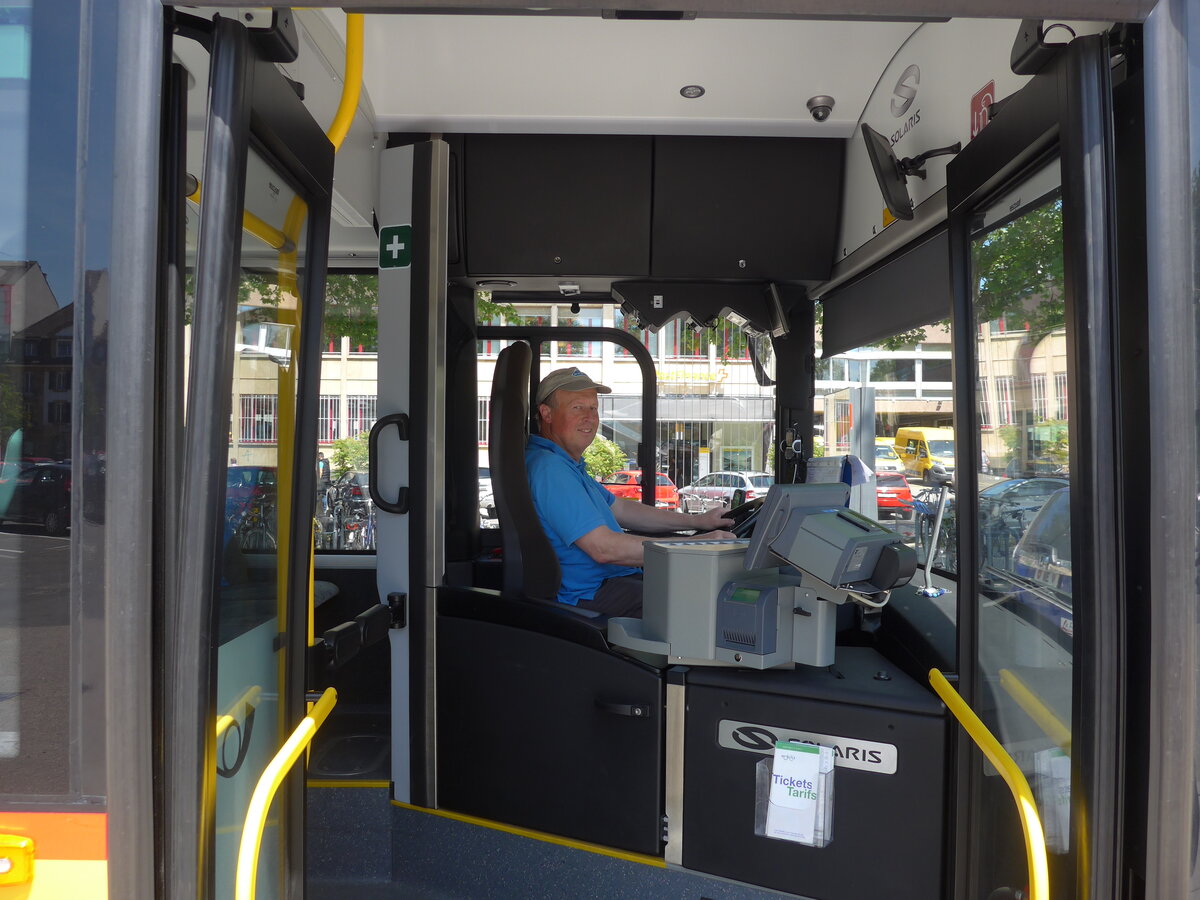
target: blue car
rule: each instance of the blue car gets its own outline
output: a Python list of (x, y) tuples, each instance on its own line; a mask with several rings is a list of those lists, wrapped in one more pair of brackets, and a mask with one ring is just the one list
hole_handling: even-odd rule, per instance
[(1073, 636), (1071, 548), (1070, 488), (1063, 488), (1051, 494), (1030, 524), (1013, 552), (1012, 571), (1016, 597), (1057, 633), (1069, 639)]

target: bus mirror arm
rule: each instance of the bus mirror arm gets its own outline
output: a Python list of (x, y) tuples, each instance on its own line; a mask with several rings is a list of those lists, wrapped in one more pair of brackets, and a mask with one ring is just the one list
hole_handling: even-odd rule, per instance
[(961, 151), (962, 147), (961, 142), (956, 143), (940, 148), (936, 148), (925, 152), (915, 157), (906, 157), (898, 161), (898, 165), (905, 176), (910, 177), (916, 176), (925, 179), (927, 175), (924, 165), (925, 161), (933, 157), (945, 155), (955, 155)]

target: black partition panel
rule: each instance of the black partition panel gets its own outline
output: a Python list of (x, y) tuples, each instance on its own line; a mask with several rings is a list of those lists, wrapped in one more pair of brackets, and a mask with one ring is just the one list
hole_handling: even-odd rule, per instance
[[(583, 632), (583, 639), (595, 645), (596, 637), (576, 622), (564, 622), (557, 633), (444, 614), (438, 617), (438, 795), (440, 808), (624, 850), (653, 855), (661, 853), (663, 778), (663, 686), (660, 673), (648, 666), (572, 639), (570, 631)], [(440, 597), (453, 599), (455, 592), (443, 589)], [(503, 603), (490, 596), (492, 606)]]
[(467, 135), (464, 140), (463, 196), (467, 270), (469, 274), (614, 275), (644, 275), (649, 273), (649, 255), (652, 139), (648, 136), (596, 135)]
[(823, 357), (827, 358), (911, 329), (949, 319), (952, 299), (947, 231), (943, 226), (886, 259), (863, 276), (821, 298), (823, 313)]
[(672, 136), (655, 138), (652, 276), (754, 279), (777, 281), (828, 279), (833, 262), (837, 233), (845, 143), (840, 140), (818, 139)]

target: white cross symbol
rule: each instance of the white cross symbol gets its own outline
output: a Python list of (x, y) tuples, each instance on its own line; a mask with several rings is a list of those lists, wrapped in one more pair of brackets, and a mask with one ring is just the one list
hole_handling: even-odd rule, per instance
[(384, 248), (389, 251), (394, 261), (398, 258), (400, 251), (405, 250), (406, 244), (400, 241), (398, 234), (394, 234), (388, 245)]

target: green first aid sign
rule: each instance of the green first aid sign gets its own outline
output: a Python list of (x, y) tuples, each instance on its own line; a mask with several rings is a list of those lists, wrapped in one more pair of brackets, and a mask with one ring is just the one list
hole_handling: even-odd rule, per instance
[(379, 261), (378, 265), (379, 269), (407, 268), (411, 265), (412, 255), (412, 225), (406, 224), (381, 227), (379, 238)]

